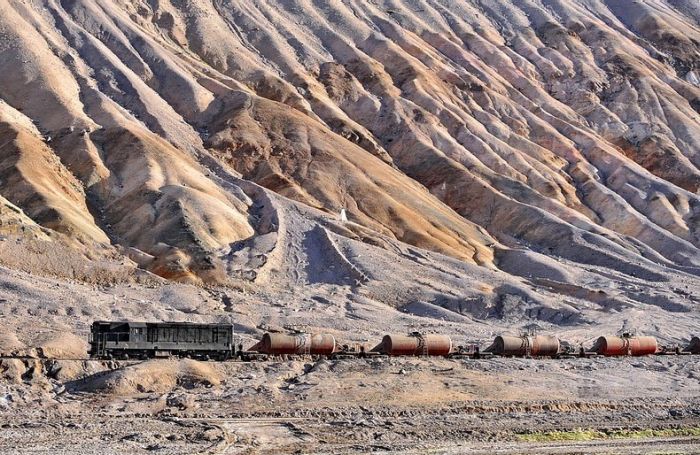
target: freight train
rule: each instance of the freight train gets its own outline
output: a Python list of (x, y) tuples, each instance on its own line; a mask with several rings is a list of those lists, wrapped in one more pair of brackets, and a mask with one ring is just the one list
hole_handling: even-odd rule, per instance
[(288, 356), (311, 356), (331, 358), (347, 358), (381, 356), (406, 356), (476, 358), (493, 356), (508, 357), (546, 357), (635, 356), (675, 354), (679, 355), (700, 354), (700, 338), (694, 336), (686, 347), (660, 347), (654, 337), (640, 336), (624, 333), (618, 336), (601, 336), (587, 349), (563, 342), (553, 336), (528, 334), (517, 336), (497, 336), (491, 345), (481, 351), (479, 344), (454, 345), (452, 339), (446, 335), (414, 332), (406, 335), (385, 335), (377, 345), (370, 349), (361, 345), (339, 345), (332, 334), (294, 334), (266, 333), (259, 342), (244, 351), (241, 341), (236, 345), (232, 324), (205, 324), (172, 322), (160, 323), (95, 321), (91, 327), (89, 356), (98, 359), (134, 359), (181, 357), (222, 361), (235, 358), (242, 360), (264, 360), (271, 357)]

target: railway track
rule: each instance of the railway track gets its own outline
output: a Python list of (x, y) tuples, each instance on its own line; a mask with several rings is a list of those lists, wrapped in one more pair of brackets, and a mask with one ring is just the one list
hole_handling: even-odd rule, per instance
[[(357, 353), (345, 353), (341, 352), (330, 355), (271, 355), (263, 357), (258, 356), (252, 359), (238, 357), (225, 360), (210, 359), (205, 361), (220, 363), (245, 363), (290, 360), (304, 361), (325, 359), (338, 361), (360, 359), (385, 359), (401, 357), (407, 357), (419, 359), (434, 358), (444, 358), (456, 360), (477, 360), (494, 359), (507, 360), (516, 358), (542, 360), (561, 360), (605, 358), (622, 360), (631, 358), (631, 356), (608, 356), (592, 353), (585, 353), (584, 355), (568, 354), (553, 356), (505, 356), (476, 354), (451, 354), (442, 356), (430, 355), (397, 355), (393, 356), (383, 355), (361, 355)], [(0, 360), (45, 361), (73, 361), (107, 363), (112, 362), (121, 365), (134, 365), (149, 361), (167, 361), (185, 359), (202, 360), (197, 358), (173, 356), (167, 357), (156, 357), (143, 359), (93, 358), (59, 358), (36, 356), (22, 356), (0, 355)], [(684, 351), (679, 352), (661, 352), (641, 357), (686, 357), (695, 361), (700, 355)]]

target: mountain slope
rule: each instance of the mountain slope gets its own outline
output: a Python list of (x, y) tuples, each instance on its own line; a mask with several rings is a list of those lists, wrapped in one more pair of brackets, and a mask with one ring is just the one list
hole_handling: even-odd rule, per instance
[[(283, 288), (313, 283), (378, 286), (366, 257), (389, 266), (397, 255), (421, 262), (406, 244), (437, 253), (429, 267), (452, 269), (452, 259), (482, 267), (488, 277), (467, 294), (500, 302), (510, 285), (542, 302), (557, 295), (575, 299), (574, 310), (599, 299), (575, 277), (588, 272), (634, 280), (645, 278), (642, 293), (668, 281), (698, 284), (700, 252), (700, 12), (692, 1), (652, 0), (634, 4), (616, 0), (518, 0), (514, 2), (425, 0), (384, 1), (88, 0), (10, 0), (0, 4), (0, 149), (2, 160), (0, 194), (41, 225), (80, 242), (116, 245), (141, 267), (168, 279), (222, 285), (273, 283)], [(442, 278), (394, 301), (398, 305), (424, 294), (438, 300), (453, 292)], [(305, 261), (325, 261), (344, 270), (331, 280), (328, 270), (308, 268)], [(360, 241), (378, 250), (354, 258), (345, 242)], [(687, 295), (668, 295), (669, 308), (690, 309)], [(492, 293), (488, 280), (512, 283)], [(412, 280), (408, 267), (396, 280)], [(451, 272), (466, 278), (475, 273), (464, 270)], [(632, 304), (649, 304), (647, 293)], [(499, 316), (475, 307), (474, 313)], [(349, 221), (338, 220), (343, 209)]]

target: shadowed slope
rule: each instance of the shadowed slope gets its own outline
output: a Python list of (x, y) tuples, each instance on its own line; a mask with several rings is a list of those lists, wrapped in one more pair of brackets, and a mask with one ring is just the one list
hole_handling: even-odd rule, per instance
[[(41, 204), (63, 208), (60, 216), (37, 218), (44, 225), (135, 248), (132, 256), (166, 277), (227, 282), (226, 269), (218, 262), (254, 236), (279, 230), (278, 241), (293, 227), (260, 218), (265, 196), (238, 176), (327, 213), (348, 212), (352, 226), (492, 268), (495, 248), (523, 249), (580, 264), (606, 267), (624, 273), (658, 270), (683, 270), (696, 275), (699, 267), (700, 97), (698, 10), (687, 2), (654, 0), (630, 9), (618, 0), (587, 2), (407, 1), (351, 2), (202, 0), (125, 2), (84, 0), (42, 1), (32, 4), (12, 0), (1, 5), (0, 97), (37, 127), (23, 147), (59, 157), (63, 170), (50, 181), (75, 179), (82, 187), (64, 197), (77, 201), (74, 209), (50, 200)], [(49, 176), (49, 161), (34, 161), (35, 171)], [(29, 215), (42, 212), (33, 203), (17, 201)], [(509, 258), (514, 255), (502, 254), (500, 268), (515, 273)], [(278, 245), (266, 236), (265, 256)]]

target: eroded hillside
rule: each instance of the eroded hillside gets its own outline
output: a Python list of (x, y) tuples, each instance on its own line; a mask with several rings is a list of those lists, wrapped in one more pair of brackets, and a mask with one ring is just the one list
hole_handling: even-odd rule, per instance
[[(640, 310), (650, 325), (658, 311), (694, 322), (700, 287), (700, 7), (691, 0), (651, 0), (633, 3), (621, 0), (414, 1), (54, 0), (9, 0), (0, 3), (0, 194), (8, 201), (0, 215), (11, 233), (31, 239), (30, 256), (47, 249), (36, 244), (54, 242), (89, 259), (130, 257), (127, 267), (143, 269), (167, 279), (304, 295), (327, 293), (330, 287), (344, 286), (350, 298), (400, 306), (419, 301), (405, 311), (440, 318), (507, 318), (509, 314), (561, 324), (596, 320), (591, 311), (607, 314)], [(36, 261), (12, 259), (4, 264), (31, 269)], [(61, 266), (42, 265), (41, 271), (62, 275)]]

